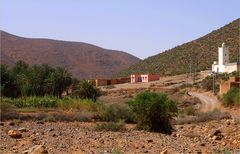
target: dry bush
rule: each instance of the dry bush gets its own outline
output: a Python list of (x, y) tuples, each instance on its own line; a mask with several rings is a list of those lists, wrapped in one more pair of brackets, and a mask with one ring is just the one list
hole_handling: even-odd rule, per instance
[(134, 121), (134, 117), (133, 113), (127, 104), (122, 103), (120, 104), (114, 104), (101, 106), (100, 111), (99, 110), (100, 116), (102, 121), (106, 121), (111, 122), (109, 121), (116, 122), (120, 120), (124, 120), (126, 122), (130, 122), (130, 123)]
[(0, 118), (1, 122), (3, 120), (7, 120), (14, 119), (18, 118), (18, 115), (15, 109), (16, 109), (14, 105), (12, 105), (10, 99), (1, 98), (0, 107)]
[(212, 110), (214, 111), (206, 112), (201, 112), (197, 114), (197, 122), (204, 122), (214, 120), (229, 119), (231, 119), (232, 118), (230, 114), (227, 112), (222, 112), (217, 109)]
[(205, 122), (215, 120), (227, 119), (231, 119), (231, 115), (227, 112), (222, 112), (217, 109), (215, 109), (215, 110), (207, 112), (202, 112), (196, 113), (196, 115), (195, 116), (189, 115), (181, 116), (176, 118), (174, 122), (176, 124), (187, 124), (194, 123)]
[(122, 131), (126, 130), (124, 122), (120, 121), (118, 122), (109, 122), (97, 123), (94, 129), (94, 130), (99, 131)]
[(95, 114), (92, 112), (74, 112), (68, 113), (64, 112), (54, 113), (46, 113), (40, 112), (42, 113), (32, 114), (20, 114), (18, 118), (22, 120), (35, 120), (49, 122), (54, 122), (58, 121), (71, 122), (75, 121), (86, 122), (91, 122), (94, 118)]

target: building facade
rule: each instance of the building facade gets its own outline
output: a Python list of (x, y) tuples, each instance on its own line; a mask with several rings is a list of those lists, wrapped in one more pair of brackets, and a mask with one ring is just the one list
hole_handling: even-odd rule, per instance
[(160, 75), (152, 74), (134, 74), (130, 76), (131, 80), (131, 83), (145, 82), (146, 84), (146, 82), (155, 81), (160, 79)]
[(239, 71), (240, 70), (240, 66), (239, 63), (235, 62), (237, 63), (229, 63), (229, 51), (228, 47), (226, 47), (224, 43), (223, 43), (221, 47), (218, 48), (218, 62), (214, 61), (214, 63), (212, 65), (212, 72), (221, 73), (230, 73), (235, 71)]
[(128, 77), (124, 78), (120, 78), (112, 79), (107, 79), (101, 78), (103, 79), (97, 79), (89, 81), (90, 82), (94, 85), (97, 86), (103, 86), (112, 85), (119, 84), (128, 83), (130, 82), (130, 78)]
[(240, 77), (230, 77), (228, 81), (221, 80), (219, 88), (220, 89), (219, 94), (222, 95), (226, 93), (230, 90), (230, 88), (234, 87), (239, 89), (240, 91)]

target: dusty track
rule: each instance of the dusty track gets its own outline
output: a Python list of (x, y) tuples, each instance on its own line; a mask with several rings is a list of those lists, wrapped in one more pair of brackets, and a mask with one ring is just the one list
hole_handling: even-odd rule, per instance
[(202, 104), (200, 108), (201, 111), (204, 112), (211, 111), (215, 109), (216, 108), (218, 108), (219, 110), (220, 106), (220, 102), (217, 100), (218, 99), (212, 96), (210, 96), (206, 93), (190, 92), (189, 91), (189, 95), (199, 98), (201, 100)]

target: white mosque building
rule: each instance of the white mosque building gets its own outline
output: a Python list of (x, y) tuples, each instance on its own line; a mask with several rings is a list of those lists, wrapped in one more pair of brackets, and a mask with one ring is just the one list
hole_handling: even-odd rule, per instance
[(222, 45), (222, 46), (218, 48), (218, 64), (215, 60), (214, 63), (212, 65), (212, 72), (221, 73), (230, 73), (235, 71), (239, 71), (240, 70), (240, 66), (237, 62), (233, 63), (229, 63), (229, 51), (228, 46), (227, 48), (223, 42)]

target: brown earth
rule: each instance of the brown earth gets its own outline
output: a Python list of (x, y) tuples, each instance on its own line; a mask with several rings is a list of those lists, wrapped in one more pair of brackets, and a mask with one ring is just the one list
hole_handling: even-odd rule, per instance
[[(70, 122), (47, 122), (43, 123), (35, 122), (17, 122), (14, 126), (10, 126), (8, 121), (1, 123), (1, 138), (0, 153), (21, 153), (29, 149), (35, 145), (44, 145), (49, 153), (110, 153), (115, 152), (128, 153), (159, 153), (167, 149), (168, 153), (186, 153), (190, 152), (195, 153), (216, 153), (221, 151), (228, 150), (236, 153), (240, 151), (240, 124), (232, 120), (223, 120), (219, 121), (214, 121), (203, 123), (195, 124), (175, 125), (175, 131), (172, 135), (168, 135), (134, 130), (132, 125), (128, 125), (126, 131), (122, 132), (102, 132), (93, 131), (94, 123)], [(10, 129), (21, 130), (23, 136), (19, 139), (11, 138), (7, 133)]]
[(25, 38), (17, 36), (7, 33), (3, 31), (0, 31), (1, 43), (1, 62), (10, 66), (13, 66), (15, 62), (19, 60), (23, 60), (29, 64), (41, 64), (46, 63), (52, 66), (59, 66), (67, 68), (75, 77), (80, 78), (86, 78), (109, 77), (113, 74), (125, 69), (136, 62), (140, 61), (140, 59), (134, 56), (124, 52), (120, 51), (106, 49), (89, 44), (80, 42), (73, 42), (61, 41), (46, 39), (35, 39)]

